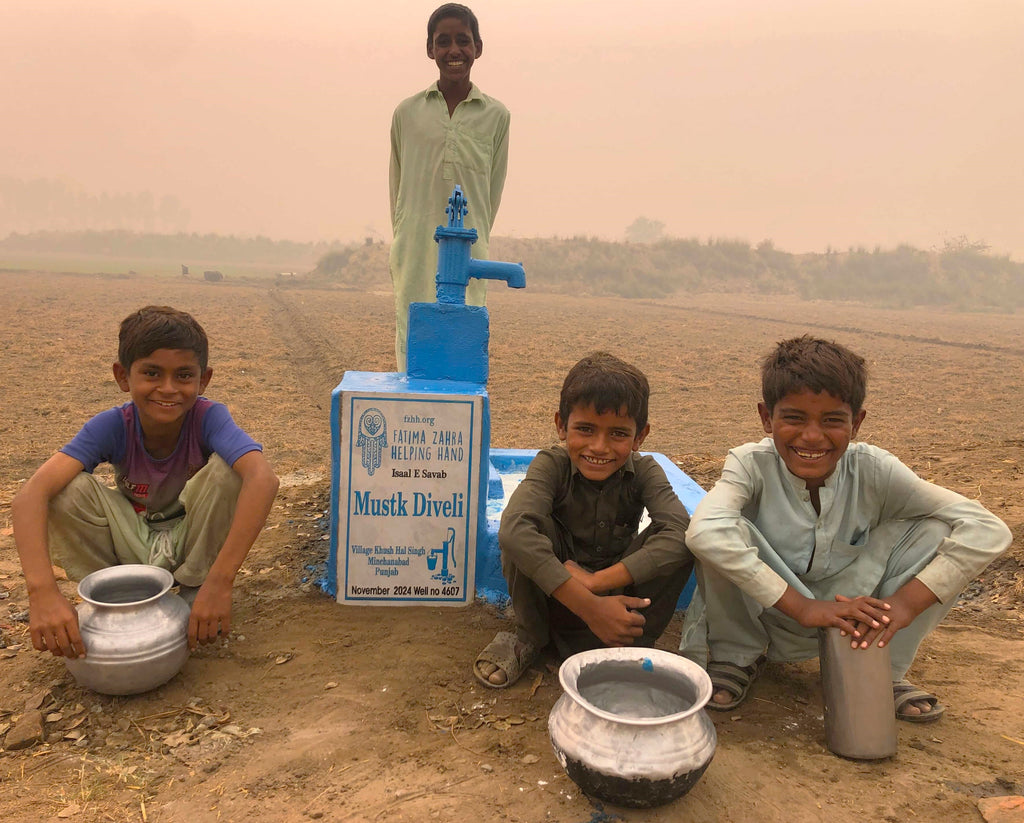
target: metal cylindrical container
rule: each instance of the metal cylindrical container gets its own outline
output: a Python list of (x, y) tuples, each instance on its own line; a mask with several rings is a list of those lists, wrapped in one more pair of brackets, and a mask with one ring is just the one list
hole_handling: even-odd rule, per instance
[(700, 666), (676, 654), (655, 649), (630, 647), (597, 649), (573, 655), (562, 664), (558, 675), (564, 691), (549, 714), (548, 728), (555, 755), (570, 778), (587, 794), (618, 805), (641, 808), (660, 805), (683, 795), (695, 785), (712, 760), (717, 742), (715, 728), (703, 708), (713, 694), (710, 678)]
[(853, 759), (879, 759), (894, 756), (897, 750), (897, 735), (889, 648), (873, 645), (867, 649), (853, 649), (850, 635), (842, 637), (838, 628), (831, 627), (818, 630), (819, 652), (824, 701), (824, 720), (826, 744), (830, 751), (840, 756)]
[(170, 592), (175, 580), (169, 571), (153, 566), (128, 564), (101, 569), (86, 576), (79, 584), (78, 591), (84, 602), (78, 606), (80, 632), (86, 647), (86, 658), (66, 659), (68, 669), (80, 685), (98, 692), (111, 695), (124, 695), (140, 693), (162, 685), (178, 673), (188, 657), (187, 634), (190, 608), (180, 597)]

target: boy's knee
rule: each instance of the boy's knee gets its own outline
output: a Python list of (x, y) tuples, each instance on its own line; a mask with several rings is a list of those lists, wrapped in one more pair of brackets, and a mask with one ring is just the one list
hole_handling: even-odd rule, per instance
[(92, 474), (83, 471), (77, 475), (56, 495), (52, 498), (49, 505), (51, 515), (73, 513), (80, 514), (84, 510), (92, 507), (85, 505), (94, 499), (97, 480)]
[(209, 459), (207, 465), (203, 470), (207, 472), (219, 482), (231, 483), (241, 487), (241, 478), (226, 462), (223, 458), (216, 454), (212, 454)]
[[(935, 556), (942, 541), (949, 537), (951, 533), (951, 528), (948, 524), (934, 518), (923, 518), (908, 524), (892, 524), (893, 528), (898, 529), (903, 528), (903, 534), (897, 539), (889, 543), (892, 547), (891, 556), (901, 555), (907, 558), (931, 558)], [(879, 529), (885, 529), (883, 524)]]
[(206, 465), (189, 480), (181, 497), (187, 498), (190, 487), (197, 490), (201, 488), (214, 492), (219, 496), (225, 496), (233, 499), (238, 497), (242, 484), (242, 478), (217, 454), (212, 454)]
[(937, 547), (944, 540), (950, 536), (951, 532), (951, 528), (949, 524), (934, 518), (924, 518), (919, 524), (917, 528), (923, 542), (932, 543)]

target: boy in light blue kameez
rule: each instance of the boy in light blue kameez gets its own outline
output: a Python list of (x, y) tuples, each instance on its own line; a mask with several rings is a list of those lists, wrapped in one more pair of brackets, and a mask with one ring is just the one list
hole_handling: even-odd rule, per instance
[(948, 612), (965, 586), (1009, 546), (1012, 537), (1006, 525), (977, 502), (923, 480), (886, 450), (853, 441), (865, 417), (866, 367), (863, 359), (839, 344), (805, 336), (780, 343), (762, 364), (762, 402), (757, 405), (766, 439), (730, 450), (720, 480), (696, 508), (685, 539), (696, 558), (699, 590), (687, 611), (680, 648), (686, 656), (707, 667), (715, 688), (709, 709), (732, 710), (742, 702), (766, 659), (792, 661), (817, 657), (817, 627), (836, 626), (848, 635), (854, 648), (889, 645), (897, 718), (917, 722), (936, 720), (944, 710), (935, 697), (904, 679), (922, 640)]

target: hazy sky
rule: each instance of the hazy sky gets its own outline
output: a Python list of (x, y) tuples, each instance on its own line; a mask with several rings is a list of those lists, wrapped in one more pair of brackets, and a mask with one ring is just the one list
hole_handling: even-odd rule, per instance
[[(512, 111), (509, 176), (494, 233), (520, 236), (589, 235), (621, 240), (625, 227), (640, 215), (662, 221), (673, 236), (735, 236), (755, 243), (767, 237), (790, 252), (905, 242), (927, 248), (961, 234), (1024, 258), (1024, 0), (475, 0), (485, 48), (472, 79)], [(435, 0), (0, 0), (0, 176), (60, 179), (91, 193), (148, 191), (178, 197), (192, 214), (188, 229), (298, 239), (358, 239), (369, 233), (390, 240), (387, 198), (388, 131), (395, 104), (436, 79), (436, 69), (425, 53), (425, 23)]]

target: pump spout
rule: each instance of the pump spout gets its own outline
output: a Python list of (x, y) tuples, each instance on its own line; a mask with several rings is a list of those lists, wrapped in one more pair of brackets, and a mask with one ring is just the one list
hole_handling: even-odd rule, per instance
[(525, 271), (521, 263), (504, 262), (480, 260), (471, 258), (468, 264), (469, 276), (482, 279), (504, 280), (510, 288), (526, 288)]

